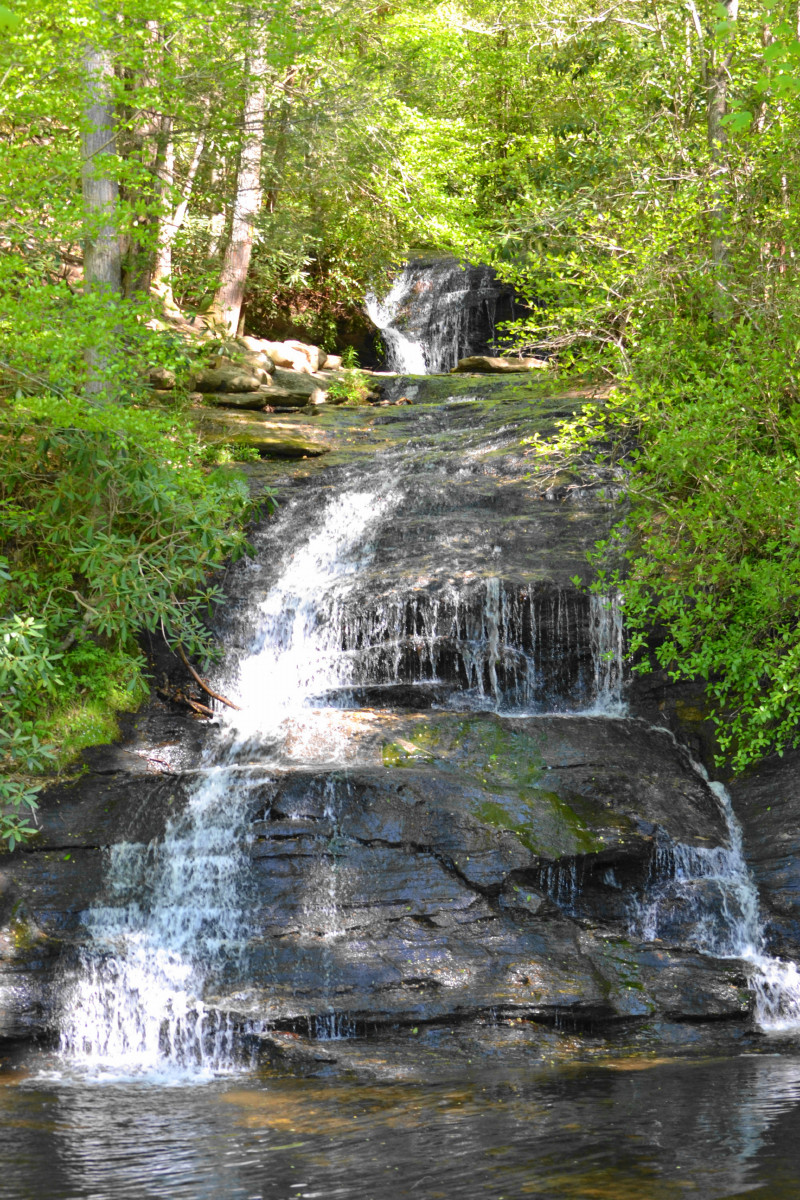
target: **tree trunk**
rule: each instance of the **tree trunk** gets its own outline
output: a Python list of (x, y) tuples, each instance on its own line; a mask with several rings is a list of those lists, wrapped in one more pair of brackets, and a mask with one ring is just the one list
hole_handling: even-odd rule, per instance
[(261, 164), (266, 98), (265, 60), (263, 49), (259, 42), (260, 33), (256, 38), (248, 64), (248, 91), (244, 109), (244, 131), (238, 169), (231, 232), (222, 265), (219, 285), (214, 298), (212, 314), (233, 335), (237, 333), (254, 238), (254, 222), (262, 203)]
[[(114, 67), (110, 50), (90, 47), (85, 52), (84, 59), (87, 81), (87, 99), (82, 147), (82, 189), (84, 208), (84, 292), (104, 298), (109, 309), (115, 307), (121, 290), (121, 256), (117, 224), (119, 193), (117, 174), (113, 96)], [(91, 345), (86, 349), (87, 377), (86, 391), (89, 398), (100, 399), (109, 392), (109, 370), (112, 339), (100, 332), (102, 345)], [(96, 322), (98, 328), (105, 323)]]
[[(175, 238), (185, 218), (194, 182), (200, 163), (205, 143), (205, 134), (203, 130), (198, 137), (181, 194), (181, 199), (174, 212), (165, 214), (159, 224), (156, 253), (152, 276), (152, 287), (163, 299), (168, 308), (176, 309), (171, 279), (172, 271), (172, 249)], [(174, 142), (171, 137), (166, 143), (161, 187), (163, 192), (171, 192), (174, 184), (175, 158)]]
[[(729, 237), (730, 233), (729, 190), (726, 179), (728, 169), (727, 156), (727, 134), (723, 121), (727, 108), (728, 79), (733, 53), (732, 47), (733, 35), (729, 33), (726, 38), (731, 47), (727, 53), (718, 52), (708, 72), (707, 99), (707, 132), (712, 174), (713, 201), (710, 213), (711, 221), (711, 254), (714, 277), (714, 303), (713, 314), (715, 322), (723, 322), (730, 314), (729, 272), (730, 260)], [(734, 23), (738, 18), (738, 0), (723, 0), (727, 20)]]
[[(727, 134), (723, 120), (727, 110), (728, 77), (733, 55), (733, 34), (730, 30), (723, 36), (729, 50), (723, 51), (721, 36), (714, 51), (710, 54), (704, 43), (700, 17), (694, 0), (690, 0), (689, 7), (700, 47), (701, 73), (707, 99), (707, 138), (711, 171), (710, 244), (714, 291), (713, 308), (713, 320), (718, 323), (727, 319), (730, 313), (730, 296), (728, 284), (730, 256), (729, 246), (730, 218), (726, 181), (727, 169)], [(737, 21), (739, 0), (723, 0), (727, 21)]]
[(281, 179), (284, 171), (288, 151), (289, 125), (294, 87), (294, 83), (297, 73), (297, 67), (293, 66), (288, 72), (281, 85), (284, 94), (281, 106), (271, 172), (272, 172), (271, 182), (265, 197), (265, 207), (269, 213), (274, 213), (277, 205)]

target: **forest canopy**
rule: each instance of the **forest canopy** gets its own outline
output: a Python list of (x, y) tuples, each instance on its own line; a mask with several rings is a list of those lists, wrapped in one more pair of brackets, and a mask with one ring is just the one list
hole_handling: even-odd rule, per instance
[(629, 469), (628, 512), (599, 556), (600, 586), (623, 591), (634, 653), (680, 678), (706, 678), (722, 750), (736, 768), (796, 740), (800, 714), (800, 571), (797, 281), (800, 75), (797, 5), (783, 3), (512, 0), (505, 4), (418, 0), (278, 0), (267, 7), (214, 0), (15, 1), (0, 12), (0, 437), (6, 464), (0, 484), (0, 683), (6, 816), (0, 832), (13, 846), (36, 790), (29, 776), (58, 758), (47, 739), (67, 718), (59, 705), (66, 688), (77, 700), (80, 724), (103, 679), (121, 707), (143, 694), (143, 668), (130, 611), (200, 657), (212, 650), (198, 614), (215, 595), (208, 571), (242, 548), (247, 506), (240, 484), (207, 462), (176, 397), (154, 412), (143, 366), (185, 366), (186, 345), (170, 332), (170, 320), (201, 317), (221, 334), (288, 330), (333, 350), (341, 329), (412, 251), (424, 249), (491, 264), (530, 301), (527, 318), (504, 332), (508, 348), (547, 354), (559, 371), (583, 371), (614, 382), (613, 400), (563, 429), (560, 454), (608, 444)]

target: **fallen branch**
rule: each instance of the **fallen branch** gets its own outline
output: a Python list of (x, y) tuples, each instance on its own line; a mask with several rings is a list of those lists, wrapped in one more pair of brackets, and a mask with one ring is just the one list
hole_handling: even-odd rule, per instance
[(235, 710), (239, 710), (241, 707), (232, 702), (222, 695), (212, 690), (202, 679), (190, 664), (181, 645), (177, 647), (179, 656), (194, 679), (203, 690), (214, 699)]
[(178, 689), (170, 689), (167, 684), (156, 689), (160, 695), (171, 702), (186, 705), (194, 712), (199, 715), (206, 717), (212, 717), (215, 715), (213, 710), (209, 707), (187, 696), (183, 692)]

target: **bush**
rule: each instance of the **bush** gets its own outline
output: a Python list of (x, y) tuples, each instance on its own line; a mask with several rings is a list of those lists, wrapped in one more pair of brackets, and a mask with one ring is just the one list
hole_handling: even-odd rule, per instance
[(214, 570), (246, 548), (242, 526), (250, 507), (244, 482), (229, 472), (202, 468), (203, 450), (179, 413), (120, 403), (97, 407), (76, 396), (19, 397), (0, 406), (0, 438), (4, 467), (0, 482), (0, 769), (0, 835), (11, 848), (33, 832), (30, 822), (36, 805), (36, 775), (63, 763), (84, 745), (114, 735), (113, 712), (136, 707), (146, 693), (144, 662), (135, 640), (140, 630), (160, 631), (168, 642), (200, 660), (215, 655), (213, 640), (203, 618), (221, 594), (212, 580)]

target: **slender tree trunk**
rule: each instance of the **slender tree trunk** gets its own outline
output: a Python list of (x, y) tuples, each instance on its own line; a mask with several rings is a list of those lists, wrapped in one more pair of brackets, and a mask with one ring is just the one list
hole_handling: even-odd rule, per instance
[[(700, 47), (701, 75), (707, 98), (707, 137), (711, 172), (710, 243), (714, 290), (713, 315), (715, 322), (723, 322), (730, 314), (730, 297), (728, 283), (730, 260), (729, 236), (730, 232), (730, 216), (728, 203), (727, 170), (727, 133), (723, 120), (727, 110), (728, 78), (733, 55), (733, 34), (727, 33), (726, 39), (730, 48), (726, 53), (719, 48), (710, 54), (704, 42), (700, 18), (694, 0), (690, 0), (689, 6)], [(727, 21), (737, 21), (739, 0), (723, 0)]]
[(729, 215), (725, 185), (727, 136), (722, 120), (727, 110), (727, 67), (723, 64), (712, 67), (708, 74), (707, 101), (707, 133), (712, 176), (712, 204), (710, 209), (711, 257), (715, 280), (715, 319), (720, 319), (726, 304), (725, 276), (729, 268), (729, 254), (728, 235)]
[(238, 170), (230, 238), (224, 255), (219, 285), (214, 298), (213, 313), (216, 320), (235, 335), (238, 328), (254, 237), (254, 223), (262, 202), (261, 166), (266, 100), (265, 58), (258, 34), (248, 61), (248, 91), (244, 109), (244, 131)]
[[(84, 60), (87, 82), (87, 97), (82, 144), (82, 189), (84, 208), (84, 292), (98, 295), (109, 309), (115, 308), (121, 291), (121, 256), (117, 224), (119, 196), (117, 174), (113, 93), (114, 68), (110, 50), (90, 47), (85, 51)], [(109, 359), (113, 351), (113, 338), (101, 329), (103, 322), (99, 320), (92, 323), (98, 331), (98, 340), (105, 344), (89, 346), (86, 351), (87, 373), (86, 392), (91, 398), (98, 399), (109, 393), (108, 376)]]
[[(168, 308), (176, 308), (171, 280), (172, 270), (172, 251), (174, 240), (184, 221), (205, 144), (205, 130), (199, 135), (181, 192), (181, 200), (173, 212), (164, 215), (159, 224), (156, 253), (152, 276), (152, 287), (163, 299)], [(162, 191), (171, 193), (174, 184), (175, 164), (175, 149), (173, 139), (169, 137), (165, 149), (162, 177)]]
[(281, 104), (272, 168), (272, 179), (265, 198), (265, 206), (268, 212), (274, 213), (277, 206), (281, 179), (284, 171), (288, 150), (289, 126), (294, 85), (294, 81), (297, 74), (297, 67), (291, 67), (281, 85), (284, 95)]

